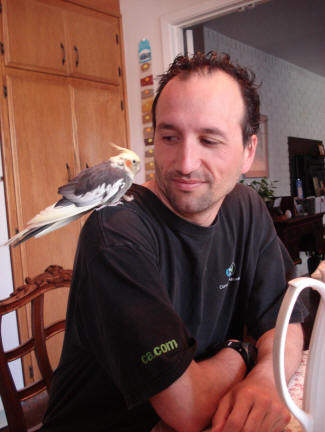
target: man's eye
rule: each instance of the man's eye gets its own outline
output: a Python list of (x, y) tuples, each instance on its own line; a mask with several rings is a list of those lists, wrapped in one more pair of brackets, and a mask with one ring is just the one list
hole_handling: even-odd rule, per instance
[(201, 138), (201, 143), (205, 144), (206, 145), (216, 145), (218, 142), (217, 141), (206, 138)]
[(176, 136), (172, 136), (168, 135), (166, 136), (162, 136), (162, 139), (167, 142), (174, 142), (178, 139), (177, 138)]
[(218, 146), (216, 145), (221, 144), (221, 141), (217, 140), (218, 139), (214, 139), (206, 138), (202, 137), (201, 139), (201, 143), (204, 145), (209, 146)]

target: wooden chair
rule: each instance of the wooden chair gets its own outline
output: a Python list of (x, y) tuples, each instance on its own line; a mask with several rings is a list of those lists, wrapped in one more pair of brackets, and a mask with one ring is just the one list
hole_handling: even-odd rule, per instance
[[(9, 426), (1, 430), (16, 432), (34, 432), (40, 428), (43, 416), (47, 406), (49, 388), (53, 372), (48, 353), (47, 342), (52, 336), (64, 331), (65, 325), (65, 313), (64, 318), (49, 325), (45, 326), (44, 307), (44, 301), (45, 293), (58, 288), (69, 287), (71, 282), (72, 271), (63, 269), (58, 266), (49, 266), (44, 273), (32, 279), (26, 277), (26, 284), (15, 290), (10, 297), (0, 301), (0, 327), (2, 331), (2, 318), (6, 314), (26, 306), (25, 311), (30, 310), (30, 317), (31, 337), (26, 341), (15, 348), (5, 352), (3, 347), (2, 334), (0, 336), (0, 393)], [(39, 370), (40, 379), (22, 388), (17, 390), (9, 367), (8, 362), (21, 358), (34, 351)]]

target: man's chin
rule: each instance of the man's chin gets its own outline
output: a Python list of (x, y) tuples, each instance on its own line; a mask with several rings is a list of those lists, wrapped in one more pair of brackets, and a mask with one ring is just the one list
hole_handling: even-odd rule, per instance
[(180, 215), (184, 217), (188, 217), (195, 214), (200, 213), (206, 210), (206, 209), (210, 206), (201, 204), (196, 200), (194, 196), (188, 194), (188, 196), (179, 198), (174, 197), (169, 200), (170, 205), (172, 209)]

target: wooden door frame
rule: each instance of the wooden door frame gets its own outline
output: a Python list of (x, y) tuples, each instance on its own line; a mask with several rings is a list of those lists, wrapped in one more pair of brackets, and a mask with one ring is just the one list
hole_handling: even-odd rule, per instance
[(160, 17), (160, 21), (162, 40), (162, 50), (164, 70), (167, 70), (175, 57), (179, 54), (183, 54), (184, 48), (183, 28), (187, 26), (198, 24), (211, 19), (250, 7), (253, 7), (258, 4), (263, 3), (270, 0), (218, 0), (217, 2), (214, 0), (207, 0), (187, 7), (178, 11), (167, 14)]

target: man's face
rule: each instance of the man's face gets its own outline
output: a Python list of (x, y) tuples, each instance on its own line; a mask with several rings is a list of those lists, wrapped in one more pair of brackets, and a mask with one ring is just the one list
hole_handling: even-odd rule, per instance
[(177, 77), (171, 80), (162, 91), (156, 107), (156, 127), (154, 143), (156, 172), (155, 179), (151, 187), (164, 203), (181, 217), (198, 224), (208, 226), (213, 222), (225, 196), (232, 190), (242, 173), (247, 172), (253, 160), (256, 146), (256, 136), (252, 138), (248, 146), (244, 148), (241, 127), (244, 114), (244, 104), (239, 86), (233, 78), (221, 71), (208, 74), (195, 74), (185, 81)]

